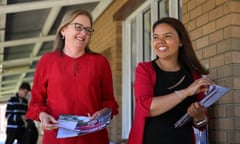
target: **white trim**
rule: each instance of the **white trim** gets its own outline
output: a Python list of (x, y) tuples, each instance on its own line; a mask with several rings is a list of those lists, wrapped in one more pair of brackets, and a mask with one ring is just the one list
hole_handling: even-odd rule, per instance
[[(151, 18), (152, 22), (154, 22), (158, 20), (158, 0), (154, 0), (154, 2), (153, 0), (151, 4), (152, 6), (151, 11), (152, 17)], [(153, 48), (152, 49), (152, 44), (151, 46), (151, 59), (157, 58), (156, 57), (156, 55)], [(152, 40), (152, 35), (151, 37), (151, 42)], [(153, 26), (153, 23), (152, 24)], [(152, 29), (151, 30), (152, 32)]]
[(169, 15), (172, 17), (178, 18), (178, 1), (180, 0), (169, 0), (169, 6), (170, 10), (169, 8), (170, 12), (169, 10)]
[(122, 78), (122, 137), (123, 139), (127, 139), (128, 138), (128, 134), (131, 126), (131, 121), (128, 119), (131, 118), (131, 96), (127, 96), (130, 94), (131, 94), (131, 59), (127, 54), (131, 53), (131, 49), (127, 49), (130, 47), (130, 35), (127, 33), (131, 33), (129, 31), (130, 24), (128, 23), (123, 23), (123, 27), (122, 38), (123, 42), (122, 57), (122, 69), (123, 73)]
[(56, 7), (70, 6), (71, 5), (82, 4), (94, 2), (98, 2), (101, 0), (54, 0), (48, 1), (44, 0), (46, 1), (33, 1), (29, 2), (21, 3), (6, 5), (0, 5), (0, 14), (14, 13), (19, 12), (34, 10), (44, 9)]
[(137, 30), (137, 45), (136, 43), (137, 47), (137, 63), (141, 61), (143, 61), (143, 42), (141, 40), (143, 36), (142, 29), (143, 31), (143, 22), (142, 24), (143, 20), (143, 15), (138, 15), (137, 18), (137, 25), (138, 23)]

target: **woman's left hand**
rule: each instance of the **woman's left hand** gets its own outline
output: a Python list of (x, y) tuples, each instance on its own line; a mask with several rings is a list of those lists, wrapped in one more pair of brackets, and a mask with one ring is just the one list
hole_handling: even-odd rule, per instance
[(187, 111), (188, 115), (192, 117), (194, 121), (194, 122), (198, 122), (203, 120), (204, 118), (205, 120), (205, 111), (206, 111), (205, 107), (201, 105), (197, 102), (192, 103), (188, 108)]
[(53, 124), (57, 124), (58, 122), (53, 116), (45, 112), (40, 112), (39, 117), (39, 119), (41, 123), (42, 128), (45, 130), (51, 130), (59, 128)]
[(95, 113), (90, 116), (89, 114), (90, 117), (90, 120), (96, 119), (97, 118), (103, 113), (109, 109), (110, 108), (104, 108), (100, 110), (95, 112)]

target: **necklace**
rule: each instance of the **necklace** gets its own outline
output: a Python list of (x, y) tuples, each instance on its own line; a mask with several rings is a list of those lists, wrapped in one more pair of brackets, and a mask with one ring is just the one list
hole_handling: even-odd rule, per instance
[(181, 79), (175, 84), (167, 88), (169, 90), (173, 89), (179, 85), (184, 81), (185, 77), (185, 75), (183, 75)]

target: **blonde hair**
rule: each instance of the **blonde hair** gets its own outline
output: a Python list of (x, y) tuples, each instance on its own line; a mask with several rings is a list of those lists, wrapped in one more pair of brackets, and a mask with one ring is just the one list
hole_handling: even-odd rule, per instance
[[(73, 10), (66, 13), (63, 18), (58, 28), (56, 33), (56, 37), (55, 41), (54, 50), (56, 50), (60, 52), (62, 54), (65, 42), (65, 41), (61, 33), (62, 28), (63, 28), (72, 22), (77, 16), (82, 15), (87, 16), (89, 18), (91, 26), (92, 26), (93, 22), (92, 17), (90, 13), (84, 10), (79, 9), (77, 10)], [(88, 45), (87, 45), (85, 49), (85, 52), (88, 53), (93, 53), (90, 49)]]

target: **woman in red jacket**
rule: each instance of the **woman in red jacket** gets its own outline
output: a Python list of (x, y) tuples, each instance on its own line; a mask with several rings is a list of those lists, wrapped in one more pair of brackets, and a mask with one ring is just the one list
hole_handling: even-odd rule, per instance
[[(136, 73), (134, 85), (135, 99), (136, 104), (135, 111), (135, 115), (129, 137), (128, 144), (194, 144), (195, 142), (193, 126), (202, 129), (207, 123), (207, 117), (205, 108), (197, 102), (203, 98), (203, 93), (208, 90), (207, 86), (213, 83), (210, 79), (201, 76), (208, 73), (207, 72), (200, 63), (195, 54), (188, 34), (183, 24), (178, 19), (168, 17), (156, 21), (153, 26), (153, 37), (152, 46), (158, 58), (150, 62), (143, 62), (139, 63), (136, 69)], [(192, 117), (191, 121), (181, 127), (175, 128), (174, 123), (187, 112)]]
[(57, 123), (57, 120), (61, 114), (80, 115), (86, 115), (91, 114), (91, 118), (93, 119), (110, 108), (114, 116), (118, 113), (118, 105), (114, 97), (113, 90), (112, 76), (110, 66), (106, 58), (99, 54), (97, 54), (91, 51), (88, 46), (91, 35), (94, 31), (92, 28), (92, 16), (86, 11), (80, 10), (76, 10), (67, 13), (64, 17), (57, 31), (56, 37), (55, 50), (42, 56), (39, 62), (35, 73), (33, 86), (32, 89), (32, 96), (29, 108), (27, 114), (28, 118), (40, 121), (44, 130), (43, 140), (43, 144), (108, 144), (109, 140), (107, 130), (105, 129), (86, 135), (69, 138), (56, 139), (57, 128), (53, 124)]

